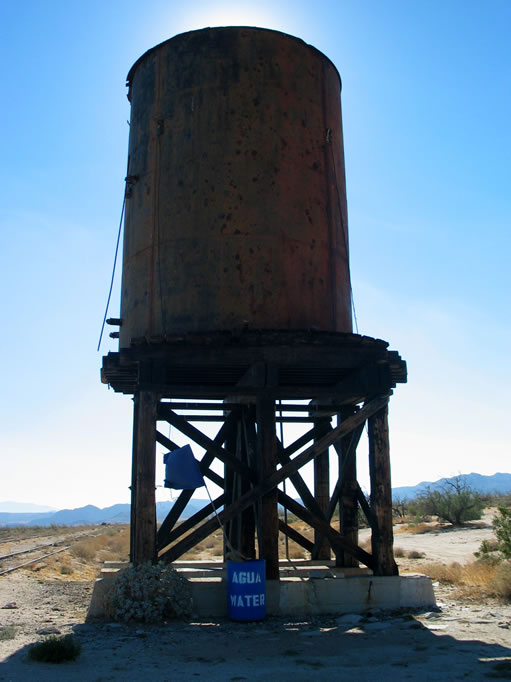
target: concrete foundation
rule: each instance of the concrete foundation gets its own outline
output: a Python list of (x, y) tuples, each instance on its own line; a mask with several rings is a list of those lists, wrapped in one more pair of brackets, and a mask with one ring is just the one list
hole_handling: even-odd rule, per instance
[[(281, 581), (266, 581), (266, 603), (268, 616), (312, 616), (324, 614), (361, 613), (374, 609), (429, 608), (436, 605), (431, 579), (421, 574), (387, 577), (375, 576), (367, 569), (338, 569), (326, 562), (281, 562)], [(227, 588), (224, 564), (212, 562), (175, 562), (174, 567), (190, 581), (194, 606), (194, 617), (227, 617)], [(88, 613), (88, 620), (108, 618), (108, 598), (118, 571), (129, 564), (115, 562), (107, 562), (95, 586)]]

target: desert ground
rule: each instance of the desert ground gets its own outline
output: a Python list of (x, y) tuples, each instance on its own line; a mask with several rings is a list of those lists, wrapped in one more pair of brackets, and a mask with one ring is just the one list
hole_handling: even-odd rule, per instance
[[(221, 619), (209, 621), (194, 619), (157, 626), (85, 622), (96, 570), (87, 560), (62, 554), (38, 568), (26, 568), (0, 577), (0, 680), (82, 681), (131, 680), (151, 679), (155, 681), (194, 680), (222, 681), (279, 679), (284, 681), (337, 680), (459, 680), (511, 679), (511, 603), (480, 597), (476, 591), (434, 582), (437, 607), (429, 610), (376, 611), (360, 615), (341, 612), (321, 617), (298, 619), (271, 618), (259, 623), (236, 623)], [(440, 529), (421, 534), (410, 533), (397, 526), (395, 530), (395, 546), (404, 556), (397, 559), (401, 572), (428, 572), (428, 565), (472, 562), (482, 540), (492, 538), (491, 513), (487, 513), (482, 523), (459, 529)], [(75, 662), (57, 664), (31, 662), (27, 654), (30, 645), (50, 635), (74, 633), (82, 645), (82, 652)], [(407, 558), (410, 551), (425, 555), (418, 559)], [(2, 632), (11, 634), (2, 639)]]

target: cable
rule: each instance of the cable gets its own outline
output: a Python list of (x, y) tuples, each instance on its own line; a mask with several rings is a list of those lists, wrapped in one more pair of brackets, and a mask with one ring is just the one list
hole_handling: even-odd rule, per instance
[(98, 344), (97, 351), (99, 351), (102, 339), (104, 328), (106, 322), (113, 286), (115, 274), (119, 246), (123, 220), (126, 202), (126, 193), (125, 191), (123, 200), (116, 245), (112, 274), (108, 296), (102, 325)]
[(249, 558), (244, 556), (242, 553), (235, 549), (234, 549), (227, 536), (225, 529), (214, 505), (212, 498), (205, 480), (204, 481), (204, 486), (208, 495), (212, 508), (220, 527), (226, 544), (231, 553), (232, 559), (240, 561), (238, 560), (246, 561), (250, 560)]

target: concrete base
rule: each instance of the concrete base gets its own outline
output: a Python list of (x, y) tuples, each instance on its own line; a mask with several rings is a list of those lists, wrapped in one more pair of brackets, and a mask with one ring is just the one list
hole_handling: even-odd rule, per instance
[[(266, 603), (268, 616), (311, 616), (325, 614), (360, 613), (371, 610), (425, 607), (432, 607), (436, 604), (431, 579), (421, 574), (389, 577), (374, 576), (366, 569), (338, 569), (325, 562), (298, 562), (290, 568), (288, 562), (283, 562), (280, 581), (266, 581)], [(227, 589), (224, 564), (211, 562), (175, 562), (174, 567), (190, 582), (194, 606), (194, 617), (227, 617)], [(103, 619), (107, 615), (106, 606), (117, 572), (128, 564), (106, 562), (100, 577), (96, 582), (88, 613), (88, 620)]]

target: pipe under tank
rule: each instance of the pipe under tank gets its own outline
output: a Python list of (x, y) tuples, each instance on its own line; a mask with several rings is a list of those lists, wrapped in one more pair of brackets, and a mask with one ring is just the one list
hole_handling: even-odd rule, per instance
[(180, 34), (146, 52), (127, 74), (131, 111), (121, 304), (120, 347), (129, 347), (133, 339), (203, 331), (234, 330), (239, 328), (292, 330), (314, 328), (327, 331), (351, 332), (351, 293), (348, 252), (347, 216), (339, 73), (327, 57), (299, 39), (273, 30), (229, 26)]

